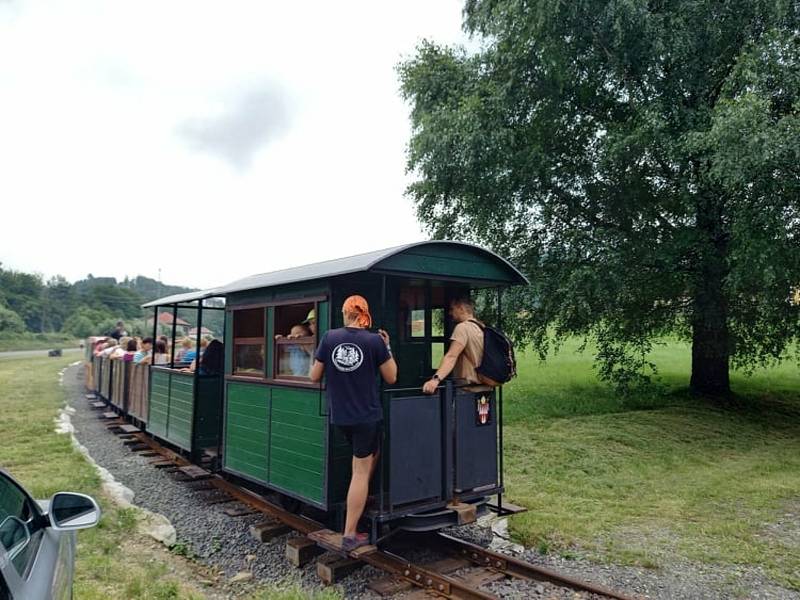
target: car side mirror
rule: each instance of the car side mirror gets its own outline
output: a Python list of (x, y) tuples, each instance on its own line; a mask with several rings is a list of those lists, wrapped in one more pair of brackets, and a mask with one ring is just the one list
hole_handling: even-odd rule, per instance
[(66, 531), (90, 528), (98, 523), (101, 515), (100, 507), (92, 497), (82, 494), (67, 492), (58, 492), (51, 497), (49, 508), (49, 518), (52, 529), (59, 531)]
[(27, 526), (22, 520), (14, 516), (7, 516), (0, 524), (0, 544), (5, 550), (9, 559), (15, 558), (28, 544), (30, 540), (30, 534)]

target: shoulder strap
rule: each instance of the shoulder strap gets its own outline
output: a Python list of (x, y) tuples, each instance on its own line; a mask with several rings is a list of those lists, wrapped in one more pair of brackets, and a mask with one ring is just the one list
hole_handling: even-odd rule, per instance
[[(474, 369), (478, 369), (478, 365), (470, 358), (470, 356), (466, 353), (466, 346), (463, 352), (462, 350), (462, 355), (470, 362)], [(475, 319), (469, 319), (464, 322), (470, 322), (475, 324), (483, 331), (485, 330), (485, 326), (481, 323)]]

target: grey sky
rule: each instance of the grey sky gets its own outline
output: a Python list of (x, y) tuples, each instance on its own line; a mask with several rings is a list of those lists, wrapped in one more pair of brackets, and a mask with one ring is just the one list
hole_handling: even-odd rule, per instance
[(399, 97), (395, 66), (424, 36), (444, 43), (461, 42), (461, 1), (349, 2), (249, 2), (57, 0), (14, 2), (0, 2), (0, 214), (0, 260), (6, 266), (76, 279), (87, 275), (161, 275), (164, 282), (209, 287), (251, 274), (423, 239), (410, 200), (405, 198), (405, 147), (409, 134), (407, 108)]

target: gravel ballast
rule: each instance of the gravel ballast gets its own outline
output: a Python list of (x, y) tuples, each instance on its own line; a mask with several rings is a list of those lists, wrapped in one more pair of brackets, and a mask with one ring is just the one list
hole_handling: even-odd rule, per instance
[[(84, 397), (83, 366), (72, 366), (64, 374), (63, 381), (69, 405), (76, 411), (71, 416), (75, 436), (99, 465), (110, 471), (117, 480), (134, 492), (134, 505), (165, 516), (175, 528), (177, 545), (173, 550), (187, 555), (217, 570), (227, 581), (242, 573), (251, 573), (253, 578), (239, 577), (248, 581), (287, 584), (297, 583), (310, 590), (321, 587), (314, 562), (302, 568), (295, 568), (285, 558), (286, 539), (296, 534), (283, 535), (265, 543), (256, 542), (250, 535), (248, 527), (263, 520), (264, 516), (256, 514), (233, 518), (222, 512), (233, 503), (207, 505), (203, 500), (210, 492), (193, 489), (204, 486), (179, 482), (175, 477), (148, 464), (149, 460), (130, 451), (105, 425)], [(504, 552), (521, 559), (556, 570), (564, 574), (608, 587), (632, 595), (661, 600), (683, 599), (750, 598), (761, 600), (800, 600), (800, 594), (777, 585), (758, 569), (702, 565), (677, 562), (658, 570), (597, 564), (581, 558), (568, 560), (527, 550), (516, 552), (511, 544)], [(594, 598), (588, 594), (578, 594), (535, 582), (505, 580), (489, 584), (486, 589), (503, 598)], [(338, 587), (345, 598), (380, 598), (366, 587), (368, 582), (384, 574), (366, 565), (344, 579)], [(451, 529), (446, 532), (484, 546), (492, 542), (494, 536), (487, 520), (478, 525)]]

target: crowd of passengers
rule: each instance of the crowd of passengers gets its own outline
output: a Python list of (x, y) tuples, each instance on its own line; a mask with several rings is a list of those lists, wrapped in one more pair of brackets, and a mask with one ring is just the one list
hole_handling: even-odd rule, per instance
[[(165, 366), (170, 364), (171, 346), (169, 338), (163, 334), (154, 341), (152, 337), (129, 336), (121, 320), (105, 339), (97, 341), (93, 349), (94, 356), (138, 364), (149, 364)], [(193, 372), (199, 367), (200, 375), (212, 375), (221, 374), (223, 370), (224, 358), (223, 343), (209, 336), (201, 339), (198, 350), (196, 340), (186, 336), (176, 343), (175, 350), (174, 364), (180, 367), (180, 371)]]

